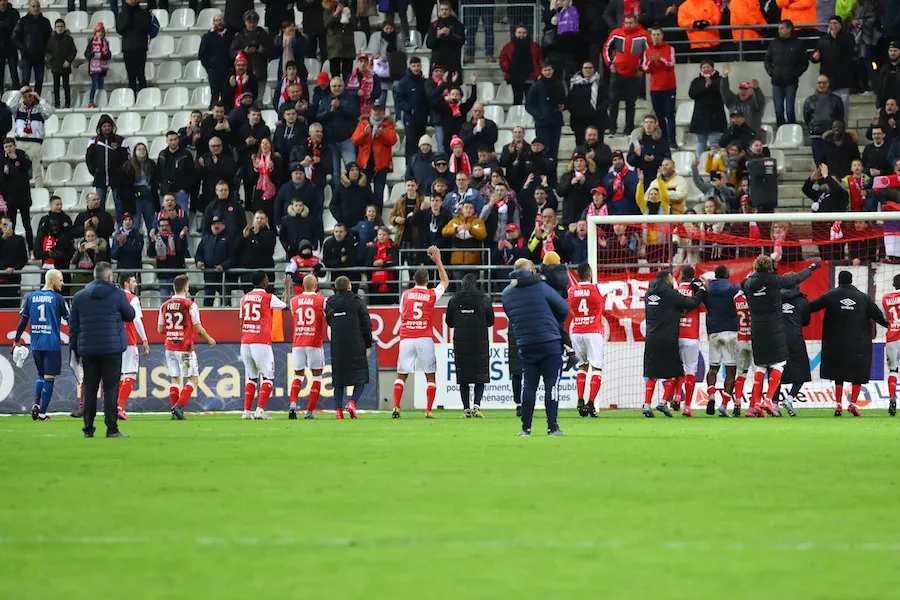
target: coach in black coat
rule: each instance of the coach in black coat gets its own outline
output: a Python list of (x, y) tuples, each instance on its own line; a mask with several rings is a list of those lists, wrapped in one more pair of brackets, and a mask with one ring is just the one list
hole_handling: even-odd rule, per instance
[(888, 328), (888, 323), (881, 311), (872, 299), (852, 285), (852, 275), (847, 271), (841, 271), (838, 278), (839, 286), (829, 291), (809, 304), (810, 313), (825, 310), (822, 331), (822, 360), (820, 370), (820, 378), (841, 382), (848, 381), (855, 384), (868, 383), (870, 374), (872, 358), (872, 321)]
[(802, 329), (810, 323), (809, 303), (807, 297), (796, 286), (782, 291), (782, 320), (785, 333), (788, 351), (788, 359), (782, 375), (781, 384), (800, 384), (812, 381), (806, 344)]
[(753, 359), (755, 366), (770, 366), (786, 361), (788, 357), (788, 344), (782, 317), (782, 289), (796, 287), (821, 265), (814, 264), (797, 274), (779, 276), (774, 270), (774, 265), (771, 258), (765, 255), (757, 257), (754, 263), (754, 273), (742, 282), (741, 286), (747, 298), (750, 311)]
[(447, 326), (453, 328), (453, 341), (457, 383), (461, 385), (478, 384), (487, 384), (490, 380), (489, 364), (490, 352), (488, 330), (494, 323), (494, 312), (489, 298), (478, 286), (476, 277), (468, 273), (463, 279), (463, 287), (449, 302), (446, 315)]
[(644, 298), (646, 309), (646, 328), (644, 354), (644, 377), (654, 379), (668, 379), (683, 376), (683, 371), (678, 342), (680, 319), (684, 311), (697, 308), (702, 304), (705, 297), (705, 291), (698, 286), (693, 297), (684, 296), (674, 289), (674, 279), (670, 271), (660, 271), (650, 284)]
[(332, 371), (332, 386), (337, 387), (353, 387), (369, 384), (369, 365), (366, 351), (372, 347), (373, 340), (370, 316), (363, 301), (351, 290), (350, 280), (344, 276), (335, 279), (335, 294), (326, 301), (325, 310), (327, 323), (331, 328), (331, 341), (330, 348)]

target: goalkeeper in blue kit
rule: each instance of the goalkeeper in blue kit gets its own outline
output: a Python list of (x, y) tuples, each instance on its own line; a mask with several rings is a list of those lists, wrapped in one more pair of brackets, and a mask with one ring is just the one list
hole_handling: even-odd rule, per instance
[(46, 414), (52, 397), (55, 378), (61, 373), (61, 321), (69, 317), (68, 307), (61, 293), (63, 286), (63, 277), (60, 271), (54, 269), (47, 271), (43, 289), (28, 294), (20, 312), (21, 318), (13, 343), (14, 349), (22, 345), (21, 338), (30, 322), (30, 342), (31, 350), (38, 374), (34, 389), (34, 404), (32, 410), (32, 419), (45, 421), (50, 419)]

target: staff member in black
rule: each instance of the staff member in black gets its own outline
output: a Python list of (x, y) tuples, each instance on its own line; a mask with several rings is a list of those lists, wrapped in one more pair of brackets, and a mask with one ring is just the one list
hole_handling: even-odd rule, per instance
[[(447, 308), (446, 319), (448, 327), (453, 328), (453, 341), (457, 380), (463, 405), (465, 418), (483, 418), (481, 411), (481, 403), (486, 385), (490, 380), (490, 358), (489, 329), (494, 323), (494, 313), (490, 299), (479, 287), (477, 277), (470, 272), (463, 277), (461, 290), (450, 300)], [(474, 409), (470, 403), (470, 385), (474, 385)]]
[(83, 414), (84, 424), (83, 431), (86, 438), (93, 438), (99, 386), (103, 382), (104, 411), (107, 430), (106, 437), (129, 437), (119, 432), (117, 424), (117, 407), (118, 387), (121, 376), (122, 356), (127, 344), (124, 322), (132, 322), (135, 317), (135, 311), (130, 305), (123, 290), (114, 285), (112, 267), (108, 262), (98, 262), (94, 268), (94, 280), (74, 296), (69, 320), (71, 352), (82, 362), (84, 376), (83, 380), (84, 400)]
[[(335, 294), (326, 300), (325, 309), (326, 321), (331, 330), (331, 341), (330, 348), (335, 408), (341, 410), (346, 387), (352, 387), (353, 391), (350, 397), (352, 404), (351, 418), (355, 418), (355, 406), (369, 380), (368, 352), (371, 348), (373, 341), (371, 321), (366, 306), (359, 296), (352, 292), (350, 279), (346, 276), (340, 276), (334, 281)], [(306, 415), (306, 420), (315, 417)]]

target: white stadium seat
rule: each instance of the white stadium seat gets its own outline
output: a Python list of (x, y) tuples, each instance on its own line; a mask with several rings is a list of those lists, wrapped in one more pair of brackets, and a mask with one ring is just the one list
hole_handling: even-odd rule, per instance
[(31, 191), (32, 204), (31, 209), (35, 214), (39, 214), (49, 210), (49, 200), (50, 196), (49, 191), (45, 188), (33, 188)]
[(156, 17), (159, 24), (161, 30), (167, 28), (170, 22), (169, 15), (168, 11), (164, 9), (151, 9), (151, 13)]
[(195, 88), (192, 94), (190, 104), (191, 107), (206, 108), (211, 104), (211, 93), (208, 86), (200, 86), (202, 87)]
[(493, 105), (485, 106), (485, 118), (492, 120), (497, 124), (498, 128), (502, 127), (504, 122), (504, 111), (501, 106)]
[(155, 59), (168, 58), (174, 55), (175, 49), (175, 41), (173, 37), (169, 35), (158, 35), (157, 37), (150, 40), (147, 57), (150, 59)]
[(185, 127), (190, 121), (191, 111), (178, 111), (173, 114), (171, 119), (170, 126), (167, 130), (178, 131), (181, 127)]
[(495, 100), (495, 87), (493, 82), (480, 82), (477, 84), (478, 92), (478, 101), (483, 103), (494, 102)]
[(155, 111), (147, 114), (145, 118), (142, 126), (139, 131), (141, 135), (150, 137), (164, 134), (169, 128), (169, 118), (167, 112)]
[(688, 151), (677, 151), (672, 153), (672, 159), (675, 164), (676, 172), (683, 176), (690, 176), (695, 153)]
[(46, 170), (44, 177), (44, 183), (53, 187), (66, 185), (72, 180), (73, 172), (72, 166), (65, 162), (56, 162), (49, 165)]
[(149, 155), (155, 160), (163, 150), (167, 148), (166, 144), (166, 140), (165, 136), (156, 136), (152, 141), (149, 147)]
[(182, 68), (182, 63), (178, 61), (166, 61), (159, 66), (154, 81), (157, 83), (165, 83), (169, 84), (178, 82), (183, 79)]
[(534, 120), (532, 116), (525, 111), (525, 107), (522, 105), (518, 105), (510, 107), (505, 123), (508, 126), (514, 126), (519, 125), (527, 127), (534, 127)]
[(495, 152), (498, 158), (501, 154), (505, 146), (512, 142), (513, 138), (513, 132), (509, 129), (498, 129), (498, 139), (495, 145)]
[(354, 38), (355, 52), (358, 54), (366, 50), (367, 42), (366, 36), (364, 32), (358, 31), (354, 31)]
[(125, 137), (136, 134), (141, 129), (141, 117), (139, 113), (135, 112), (126, 112), (120, 114), (116, 120), (117, 133), (122, 136)]
[(797, 124), (786, 124), (779, 127), (775, 135), (774, 142), (769, 143), (770, 149), (774, 148), (783, 149), (796, 149), (802, 147), (804, 140), (802, 126)]
[(54, 194), (60, 198), (62, 202), (62, 207), (64, 211), (70, 211), (78, 209), (79, 195), (75, 188), (69, 187), (62, 187), (54, 189)]
[(166, 92), (165, 96), (161, 104), (158, 105), (159, 108), (167, 111), (180, 110), (188, 104), (189, 100), (189, 94), (187, 88), (179, 86), (169, 88)]
[(95, 137), (99, 123), (102, 113), (94, 113), (91, 117), (86, 128), (85, 133), (88, 137)]
[(162, 103), (162, 92), (159, 88), (149, 87), (140, 90), (137, 96), (137, 99), (134, 108), (141, 110), (153, 110), (160, 107)]
[(116, 22), (115, 14), (110, 10), (97, 10), (91, 16), (88, 30), (92, 32), (96, 25), (102, 22), (107, 32), (107, 35), (111, 37), (116, 28), (115, 20)]
[(72, 138), (68, 144), (65, 159), (70, 162), (77, 162), (84, 161), (87, 148), (89, 144), (89, 138)]
[(689, 126), (693, 115), (694, 107), (694, 101), (686, 101), (679, 104), (676, 110), (676, 126), (687, 127)]
[(110, 52), (114, 57), (121, 54), (121, 37), (116, 35), (112, 35), (107, 37), (110, 47)]
[(208, 30), (212, 28), (214, 16), (224, 13), (221, 8), (208, 8), (206, 9), (202, 9), (197, 18), (195, 24), (195, 28), (204, 30)]
[(45, 121), (44, 125), (45, 133), (45, 137), (49, 138), (57, 134), (60, 126), (60, 122), (59, 117), (55, 114), (48, 117)]
[(179, 8), (172, 12), (169, 24), (172, 29), (183, 29), (185, 30), (193, 28), (195, 21), (195, 14), (192, 8)]
[[(501, 104), (512, 104), (513, 100), (512, 88), (508, 83), (504, 82), (499, 85), (499, 86), (495, 94), (494, 102)], [(482, 86), (479, 83), (479, 88)]]
[(46, 138), (42, 145), (43, 153), (42, 161), (46, 163), (50, 163), (61, 160), (64, 158), (66, 150), (66, 144), (64, 140), (60, 138)]
[(135, 96), (133, 91), (129, 88), (118, 88), (111, 91), (109, 97), (108, 108), (115, 110), (127, 110), (135, 107)]
[(277, 124), (278, 116), (276, 111), (271, 109), (262, 110), (262, 118), (265, 123), (270, 129), (274, 133)]
[[(276, 59), (268, 61), (267, 68), (267, 81), (276, 81), (278, 78), (277, 74), (280, 60)], [(355, 33), (360, 33), (359, 31)]]
[(73, 185), (81, 187), (92, 186), (94, 180), (87, 167), (86, 163), (77, 163), (74, 171), (71, 183)]
[[(140, 135), (126, 138), (125, 142), (130, 151), (133, 151), (137, 144), (142, 143), (147, 147), (149, 153), (150, 144), (148, 138), (144, 136)], [(156, 159), (152, 155), (151, 158)]]
[[(86, 12), (82, 11), (70, 11), (65, 15), (64, 19), (67, 28), (70, 32), (75, 33), (86, 30), (89, 26), (90, 18)], [(83, 50), (79, 48), (79, 55), (83, 54)]]
[(206, 70), (202, 65), (199, 60), (191, 60), (184, 68), (182, 80), (186, 82), (206, 82), (208, 77)]
[(783, 151), (779, 149), (770, 149), (770, 153), (771, 157), (777, 161), (777, 170), (779, 175), (781, 175), (788, 169), (789, 165), (789, 160)]
[(762, 124), (760, 130), (760, 134), (766, 145), (771, 144), (775, 137), (775, 133), (772, 127), (769, 125)]
[(193, 59), (197, 57), (200, 45), (201, 38), (199, 35), (189, 34), (180, 38), (176, 46), (173, 56), (176, 58), (184, 58)]

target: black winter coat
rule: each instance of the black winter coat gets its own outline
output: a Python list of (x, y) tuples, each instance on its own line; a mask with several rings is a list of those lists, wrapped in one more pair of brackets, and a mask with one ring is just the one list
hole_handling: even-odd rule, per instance
[(521, 150), (517, 149), (510, 151), (509, 144), (504, 145), (499, 161), (501, 166), (504, 170), (506, 177), (511, 189), (518, 193), (527, 178), (528, 173), (526, 172), (525, 159), (531, 152), (531, 148), (528, 142), (524, 141)]
[[(650, 174), (657, 173), (663, 160), (667, 158), (671, 158), (671, 151), (667, 140), (662, 134), (661, 129), (657, 128), (653, 135), (648, 135), (642, 130), (641, 136), (638, 140), (641, 146), (641, 155), (637, 156), (634, 151), (634, 144), (630, 144), (627, 155), (627, 161), (632, 165)], [(598, 172), (605, 174), (608, 170), (601, 170), (598, 164)], [(654, 158), (650, 161), (645, 159), (650, 156)]]
[(853, 36), (843, 29), (834, 39), (828, 32), (817, 41), (816, 50), (821, 54), (818, 60), (811, 58), (811, 62), (820, 63), (820, 74), (828, 76), (830, 81), (830, 89), (854, 89), (856, 80), (856, 74), (854, 68), (854, 54), (855, 44)]
[(122, 39), (122, 52), (135, 51), (147, 52), (149, 43), (149, 33), (152, 21), (152, 16), (149, 10), (139, 5), (130, 5), (124, 2), (116, 19), (116, 30)]
[(557, 106), (566, 104), (566, 91), (561, 82), (540, 76), (532, 85), (528, 91), (525, 101), (526, 111), (534, 118), (536, 127), (563, 127), (563, 115)]
[(324, 9), (321, 0), (298, 0), (296, 4), (298, 9), (303, 13), (302, 29), (304, 34), (309, 35), (325, 35), (326, 31), (324, 25)]
[(684, 311), (697, 308), (704, 302), (705, 292), (701, 289), (692, 297), (684, 296), (664, 280), (654, 279), (650, 284), (644, 298), (646, 309), (645, 322), (646, 326), (644, 356), (644, 377), (655, 379), (668, 379), (684, 375), (678, 344), (680, 320)]
[[(481, 131), (477, 133), (474, 131), (476, 126), (471, 119), (462, 124), (459, 130), (459, 136), (463, 142), (465, 147), (465, 152), (474, 165), (478, 160), (478, 150), (485, 147), (494, 149), (499, 136), (499, 131), (496, 123), (489, 119), (485, 118), (485, 123)], [(449, 137), (446, 141), (449, 145)]]
[(365, 351), (373, 346), (371, 319), (364, 303), (354, 292), (346, 291), (336, 293), (326, 301), (325, 310), (327, 324), (331, 329), (330, 348), (332, 372), (332, 385), (336, 387), (347, 387), (369, 384), (369, 364)]
[(572, 120), (595, 124), (601, 131), (605, 131), (608, 126), (608, 111), (609, 95), (608, 90), (604, 84), (602, 76), (597, 76), (599, 84), (596, 109), (591, 104), (591, 93), (593, 82), (576, 75), (571, 84), (566, 103)]
[(111, 187), (115, 189), (118, 187), (123, 167), (129, 156), (128, 150), (123, 137), (115, 133), (115, 127), (113, 123), (113, 132), (108, 136), (99, 133), (100, 126), (106, 120), (112, 123), (112, 118), (107, 115), (103, 115), (98, 125), (98, 133), (89, 143), (85, 155), (85, 160), (88, 170), (93, 176), (93, 183), (95, 187)]
[[(9, 158), (0, 150), (0, 189), (8, 205), (14, 207), (30, 207), (32, 203), (30, 182), (33, 166), (31, 161), (22, 149), (17, 149), (15, 158)], [(8, 167), (8, 173), (4, 173), (3, 167)]]
[(267, 81), (268, 54), (272, 46), (272, 39), (268, 32), (260, 26), (251, 31), (245, 29), (236, 33), (232, 41), (230, 55), (232, 62), (236, 57), (238, 52), (243, 52), (246, 47), (256, 47), (256, 52), (244, 53), (248, 61), (248, 72), (256, 77), (257, 81)]
[(233, 64), (230, 53), (230, 47), (235, 35), (235, 31), (227, 28), (221, 35), (215, 31), (209, 31), (202, 36), (198, 53), (198, 58), (208, 73), (213, 73), (220, 77), (227, 77), (233, 73)]
[(820, 377), (827, 380), (860, 384), (869, 382), (872, 358), (873, 321), (887, 328), (888, 323), (880, 309), (870, 297), (850, 284), (840, 286), (827, 292), (809, 304), (810, 313), (825, 310), (822, 328), (822, 359), (820, 369)]
[(770, 41), (764, 61), (766, 71), (770, 77), (774, 86), (785, 87), (798, 84), (799, 79), (809, 66), (809, 59), (803, 42), (793, 34), (791, 37), (785, 40), (778, 37)]
[(185, 150), (180, 148), (174, 153), (167, 148), (160, 153), (156, 163), (156, 172), (160, 194), (167, 194), (179, 191), (193, 191), (195, 183), (195, 171), (193, 157)]
[(7, 8), (0, 12), (0, 55), (6, 56), (15, 50), (13, 35), (14, 29), (20, 18), (20, 14), (11, 4), (7, 4)]
[[(118, 195), (125, 211), (133, 214), (136, 210), (136, 201), (140, 192), (135, 187), (137, 174), (130, 163), (125, 163), (121, 169), (118, 184)], [(159, 203), (159, 186), (155, 167), (154, 166), (148, 179), (150, 198), (153, 204), (153, 209), (154, 213), (158, 212), (160, 208)]]
[(274, 260), (273, 256), (276, 243), (276, 236), (274, 231), (268, 228), (263, 228), (257, 234), (252, 229), (247, 237), (241, 236), (239, 243), (239, 258), (240, 266), (249, 269), (274, 269)]
[(253, 0), (226, 0), (225, 4), (224, 15), (226, 27), (236, 32), (241, 30), (244, 26), (243, 16), (248, 11), (255, 8)]
[(727, 120), (720, 90), (721, 86), (721, 78), (718, 72), (714, 72), (710, 80), (710, 85), (706, 86), (707, 79), (701, 75), (692, 80), (689, 90), (689, 97), (695, 102), (689, 132), (703, 135), (715, 132), (724, 132), (727, 127)]
[(487, 384), (490, 380), (490, 356), (489, 329), (494, 323), (494, 312), (489, 297), (477, 287), (465, 287), (449, 300), (446, 315), (447, 326), (453, 329), (453, 341), (456, 370), (457, 383), (461, 385), (476, 384)]
[(782, 316), (788, 350), (788, 359), (782, 375), (782, 383), (786, 384), (803, 383), (811, 381), (810, 364), (802, 328), (810, 323), (809, 303), (807, 298), (798, 287), (782, 290)]
[(588, 168), (581, 183), (575, 184), (575, 170), (564, 173), (557, 188), (558, 195), (563, 199), (563, 223), (567, 224), (578, 221), (581, 215), (591, 202), (592, 195), (591, 190), (601, 184), (601, 179)]
[(53, 33), (52, 27), (48, 19), (41, 14), (35, 16), (27, 13), (17, 21), (13, 34), (13, 40), (24, 57), (28, 56), (33, 60), (43, 63), (48, 42)]
[(809, 267), (799, 273), (787, 276), (780, 276), (775, 272), (754, 273), (742, 282), (741, 286), (747, 298), (750, 311), (753, 358), (755, 366), (768, 366), (788, 360), (788, 348), (782, 313), (782, 289), (796, 287), (813, 273)]
[(95, 228), (96, 234), (98, 238), (102, 238), (108, 242), (116, 228), (113, 218), (102, 206), (96, 209), (87, 209), (83, 212), (78, 214), (73, 223), (72, 234), (73, 238), (79, 238), (84, 237), (85, 233), (86, 223), (91, 219), (97, 217), (97, 224)]
[(220, 154), (215, 162), (211, 153), (202, 156), (203, 165), (197, 164), (197, 177), (200, 182), (200, 190), (203, 206), (215, 201), (215, 188), (219, 181), (226, 181), (233, 190), (237, 173), (237, 164), (230, 154)]
[[(452, 15), (446, 19), (439, 19), (432, 22), (425, 39), (425, 45), (431, 50), (430, 63), (443, 65), (447, 72), (461, 71), (461, 51), (466, 39), (466, 33), (463, 24)], [(448, 28), (451, 32), (445, 36), (438, 37), (437, 31), (442, 28)]]
[(6, 138), (9, 133), (12, 129), (13, 124), (12, 113), (8, 105), (1, 101), (0, 102), (0, 138)]

